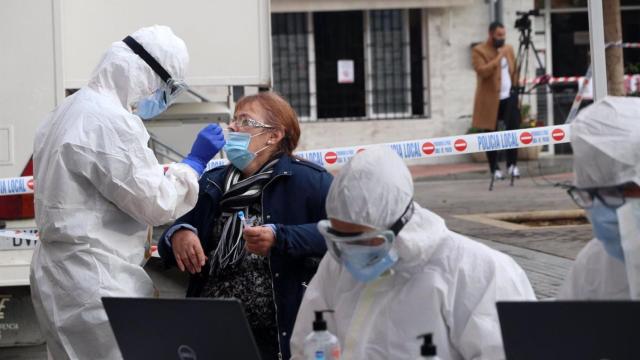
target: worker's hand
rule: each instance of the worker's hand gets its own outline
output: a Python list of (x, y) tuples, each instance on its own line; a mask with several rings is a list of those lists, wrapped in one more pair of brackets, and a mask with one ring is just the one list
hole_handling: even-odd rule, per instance
[(192, 146), (191, 152), (188, 155), (182, 162), (192, 167), (197, 172), (201, 174), (209, 161), (220, 151), (225, 144), (224, 136), (221, 127), (217, 124), (210, 124), (200, 131)]
[(262, 256), (268, 256), (270, 249), (274, 246), (275, 242), (275, 236), (273, 232), (270, 227), (264, 226), (258, 226), (254, 227), (249, 227), (245, 228), (243, 232), (243, 236), (245, 240), (245, 248), (251, 253), (256, 254)]
[(204, 254), (199, 238), (193, 231), (186, 229), (182, 229), (177, 231), (172, 235), (171, 240), (173, 252), (179, 269), (182, 271), (188, 270), (191, 274), (199, 273), (207, 258)]

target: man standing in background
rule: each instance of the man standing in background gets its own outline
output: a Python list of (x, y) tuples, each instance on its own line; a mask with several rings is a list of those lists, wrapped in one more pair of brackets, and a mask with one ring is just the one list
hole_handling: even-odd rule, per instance
[[(489, 27), (489, 35), (487, 41), (472, 48), (472, 63), (477, 75), (477, 81), (472, 122), (473, 127), (484, 132), (496, 131), (499, 119), (505, 122), (506, 130), (519, 129), (520, 118), (517, 105), (517, 92), (511, 92), (512, 84), (517, 82), (516, 61), (513, 49), (510, 45), (505, 44), (506, 32), (503, 24), (497, 21), (491, 23)], [(517, 164), (517, 149), (506, 150), (508, 175), (519, 178), (520, 174)], [(491, 173), (497, 181), (505, 178), (498, 165), (497, 151), (488, 151), (487, 156)]]

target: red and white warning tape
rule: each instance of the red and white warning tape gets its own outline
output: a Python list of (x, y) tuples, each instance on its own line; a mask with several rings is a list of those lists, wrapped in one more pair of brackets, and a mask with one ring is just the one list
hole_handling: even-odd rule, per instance
[(15, 250), (35, 247), (35, 246), (39, 240), (39, 237), (36, 229), (25, 229), (23, 230), (0, 230), (0, 250)]
[[(25, 229), (23, 230), (0, 230), (0, 250), (12, 250), (29, 249), (34, 248), (39, 240), (39, 237), (37, 229)], [(151, 256), (159, 257), (157, 248), (157, 244), (150, 247)]]
[[(387, 146), (394, 150), (404, 159), (413, 159), (428, 158), (516, 148), (564, 143), (569, 142), (569, 125), (564, 125), (552, 126), (506, 131), (445, 137), (422, 139), (388, 143), (314, 150), (297, 152), (295, 155), (308, 160), (322, 166), (329, 166), (343, 164), (356, 154), (369, 148), (380, 145)], [(32, 177), (20, 177), (18, 178), (0, 179), (0, 196), (27, 194), (33, 193), (35, 184)], [(216, 159), (209, 162), (207, 170), (220, 166), (228, 164), (228, 159)]]
[[(526, 79), (526, 84), (542, 84), (546, 83), (553, 84), (559, 84), (580, 83), (584, 82), (586, 78), (585, 76), (575, 76), (555, 77), (551, 77), (547, 75), (543, 75), (535, 78), (530, 79)], [(637, 88), (637, 83), (640, 82), (640, 74), (628, 74), (624, 76), (625, 83), (631, 84), (635, 82)]]
[[(538, 77), (529, 79), (524, 79), (520, 80), (521, 85), (522, 84), (558, 84), (577, 83), (581, 83), (585, 80), (585, 76), (574, 76), (556, 77), (552, 77), (549, 75), (543, 75)], [(613, 47), (632, 48), (640, 48), (640, 42), (623, 42), (619, 41), (617, 42), (611, 42), (606, 44), (607, 48)], [(633, 80), (640, 81), (640, 74), (628, 74), (624, 76), (625, 81)]]
[(606, 47), (613, 47), (632, 48), (640, 48), (640, 43), (634, 42), (613, 42), (615, 43), (610, 43), (606, 44)]
[(23, 194), (28, 194), (33, 193), (34, 189), (34, 182), (32, 176), (23, 176), (25, 177), (10, 178), (0, 179), (0, 196), (18, 195)]
[(566, 124), (570, 124), (574, 120), (577, 115), (582, 102), (586, 95), (587, 91), (591, 89), (591, 79), (593, 74), (592, 71), (592, 66), (589, 67), (581, 84), (572, 104), (572, 106), (565, 122)]
[[(387, 146), (397, 152), (400, 157), (407, 160), (466, 154), (497, 150), (566, 143), (570, 141), (570, 127), (566, 125), (550, 126), (506, 131), (433, 138), (387, 143), (336, 148), (298, 152), (294, 154), (324, 167), (335, 165), (344, 164), (352, 157), (358, 153), (374, 146)], [(226, 160), (214, 160), (209, 163), (207, 169), (227, 164)]]

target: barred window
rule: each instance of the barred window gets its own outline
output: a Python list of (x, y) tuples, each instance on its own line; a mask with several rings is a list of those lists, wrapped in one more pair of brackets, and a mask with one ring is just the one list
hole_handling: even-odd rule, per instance
[(371, 116), (389, 114), (408, 115), (410, 111), (410, 83), (408, 27), (408, 22), (405, 17), (406, 12), (398, 10), (379, 10), (369, 12), (369, 30), (370, 40), (368, 51), (371, 64), (370, 83), (372, 97), (370, 101)]
[(386, 119), (422, 117), (427, 113), (426, 93), (423, 68), (425, 63), (421, 9), (411, 10), (384, 10), (272, 14), (274, 89), (279, 92), (291, 103), (303, 121), (314, 121), (322, 119)]
[(310, 117), (309, 67), (308, 40), (309, 33), (306, 13), (288, 13), (286, 14), (272, 14), (273, 73), (274, 89), (289, 101), (300, 117)]

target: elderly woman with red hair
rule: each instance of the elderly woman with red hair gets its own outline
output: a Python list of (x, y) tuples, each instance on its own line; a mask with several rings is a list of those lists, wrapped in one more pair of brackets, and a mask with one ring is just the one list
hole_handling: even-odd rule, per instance
[(238, 101), (233, 119), (230, 123), (225, 150), (231, 163), (227, 166), (215, 168), (205, 173), (200, 180), (200, 193), (196, 207), (180, 219), (162, 235), (158, 251), (167, 264), (175, 264), (182, 270), (192, 274), (187, 296), (196, 297), (237, 298), (244, 304), (247, 317), (263, 359), (290, 358), (289, 340), (306, 285), (315, 273), (318, 258), (326, 252), (325, 241), (316, 228), (316, 223), (325, 218), (325, 200), (332, 178), (324, 168), (292, 155), (300, 136), (300, 130), (295, 112), (285, 100), (273, 92), (264, 92), (242, 98)]

